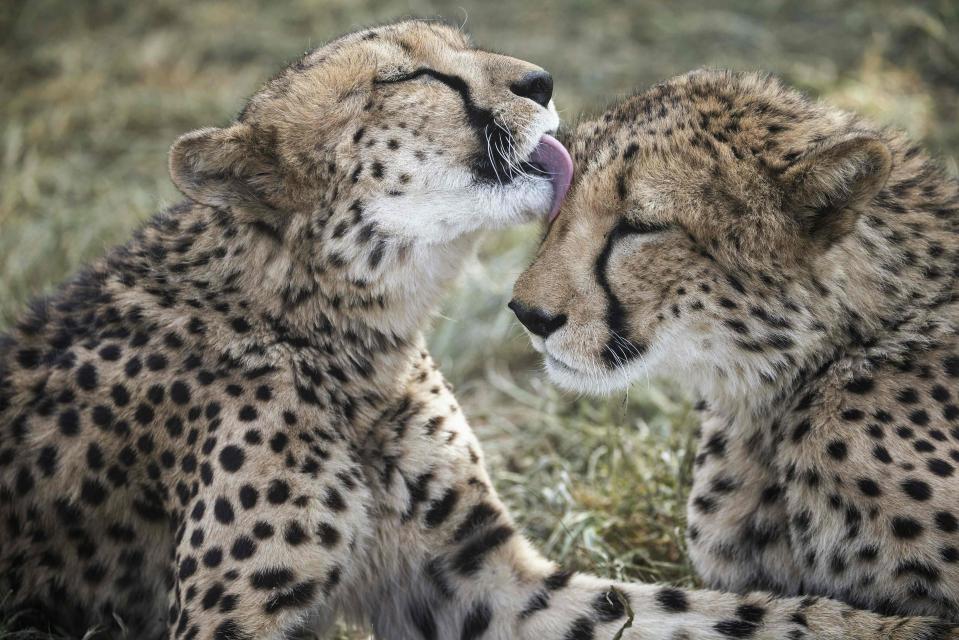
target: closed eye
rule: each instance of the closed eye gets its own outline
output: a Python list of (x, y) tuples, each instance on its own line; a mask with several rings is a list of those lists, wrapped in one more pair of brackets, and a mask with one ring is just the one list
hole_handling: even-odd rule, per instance
[(625, 227), (624, 231), (628, 233), (641, 234), (650, 234), (663, 232), (671, 229), (673, 225), (659, 222), (652, 222), (640, 220), (632, 220), (626, 219), (621, 222)]
[(412, 72), (388, 78), (374, 80), (374, 84), (393, 84), (417, 79), (424, 76), (429, 77), (440, 82), (459, 94), (465, 107), (470, 124), (477, 129), (481, 129), (493, 121), (492, 113), (488, 110), (477, 106), (473, 101), (469, 86), (465, 80), (458, 76), (444, 73), (428, 68), (420, 68)]

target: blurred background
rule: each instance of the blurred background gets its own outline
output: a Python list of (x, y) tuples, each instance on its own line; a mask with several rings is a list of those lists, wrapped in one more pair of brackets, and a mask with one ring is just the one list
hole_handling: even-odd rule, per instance
[[(0, 329), (11, 321), (25, 299), (54, 285), (81, 264), (119, 242), (152, 213), (181, 199), (166, 175), (166, 152), (175, 137), (191, 128), (228, 123), (252, 92), (288, 60), (342, 32), (403, 16), (438, 16), (464, 26), (478, 44), (538, 63), (554, 73), (557, 105), (567, 122), (595, 111), (622, 95), (698, 66), (769, 70), (816, 96), (906, 130), (930, 149), (956, 176), (959, 140), (959, 0), (902, 1), (748, 0), (697, 2), (690, 0), (570, 0), (515, 2), (504, 0), (242, 0), (226, 2), (189, 0), (0, 0)], [(549, 386), (519, 327), (505, 307), (513, 279), (525, 265), (538, 240), (539, 229), (522, 229), (489, 237), (434, 326), (432, 348), (485, 446), (494, 478), (526, 532), (548, 555), (568, 565), (615, 577), (696, 584), (683, 555), (682, 533), (695, 421), (681, 390), (641, 383), (626, 395), (598, 401), (564, 395)]]

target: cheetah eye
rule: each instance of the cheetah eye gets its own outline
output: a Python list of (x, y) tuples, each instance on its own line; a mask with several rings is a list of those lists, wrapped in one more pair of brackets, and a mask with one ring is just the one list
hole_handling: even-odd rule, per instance
[(394, 69), (375, 79), (373, 84), (394, 84), (412, 81), (426, 77), (427, 78), (431, 77), (438, 72), (428, 68), (419, 68), (413, 71), (398, 69)]
[(422, 74), (410, 73), (393, 73), (375, 79), (373, 84), (394, 84), (413, 80), (418, 78)]
[(632, 219), (624, 219), (623, 222), (627, 232), (637, 234), (652, 234), (667, 231), (671, 229), (672, 225), (666, 223), (654, 222)]

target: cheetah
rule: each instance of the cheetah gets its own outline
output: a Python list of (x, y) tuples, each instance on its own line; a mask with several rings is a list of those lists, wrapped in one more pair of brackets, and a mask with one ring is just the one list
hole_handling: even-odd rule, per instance
[(36, 612), (34, 621), (97, 637), (236, 640), (285, 638), (306, 629), (321, 634), (340, 616), (358, 620), (379, 638), (401, 640), (719, 638), (737, 635), (847, 637), (940, 638), (949, 630), (935, 619), (888, 619), (831, 601), (685, 591), (654, 585), (628, 585), (563, 570), (533, 550), (517, 529), (489, 480), (477, 440), (421, 337), (440, 295), (450, 285), (479, 231), (532, 220), (556, 210), (572, 175), (569, 155), (549, 134), (558, 126), (550, 75), (534, 65), (472, 47), (459, 30), (429, 21), (408, 21), (347, 35), (305, 55), (265, 85), (227, 127), (196, 130), (175, 141), (170, 154), (171, 178), (188, 200), (158, 215), (131, 239), (24, 313), (0, 346), (0, 586), (6, 608)]
[(580, 123), (570, 135), (577, 175), (570, 195), (530, 266), (518, 279), (510, 305), (527, 329), (552, 379), (563, 388), (602, 395), (652, 373), (678, 382), (698, 397), (702, 421), (688, 510), (687, 542), (693, 564), (708, 587), (739, 593), (759, 589), (786, 596), (824, 596), (883, 614), (934, 616), (953, 623), (959, 621), (959, 307), (955, 300), (959, 265), (959, 185), (903, 135), (811, 99), (763, 74), (700, 70), (668, 81), (618, 104), (597, 119)]

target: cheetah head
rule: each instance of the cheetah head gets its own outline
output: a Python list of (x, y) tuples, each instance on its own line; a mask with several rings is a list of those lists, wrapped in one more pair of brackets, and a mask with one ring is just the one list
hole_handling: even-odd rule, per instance
[(624, 102), (598, 119), (581, 123), (573, 134), (572, 153), (577, 169), (572, 190), (531, 265), (517, 281), (511, 306), (527, 328), (551, 378), (561, 386), (581, 392), (608, 393), (650, 374), (673, 378), (704, 396), (757, 393), (785, 372), (809, 365), (811, 351), (823, 352), (840, 330), (838, 317), (860, 318), (860, 328), (872, 321), (861, 283), (877, 281), (855, 230), (889, 176), (892, 156), (884, 139), (851, 116), (815, 103), (764, 76), (702, 71), (680, 77)]
[(523, 222), (558, 208), (572, 171), (567, 152), (549, 134), (558, 126), (550, 75), (532, 64), (472, 47), (461, 31), (437, 22), (413, 20), (350, 34), (312, 51), (288, 67), (252, 97), (235, 122), (225, 128), (206, 128), (182, 136), (171, 149), (170, 164), (173, 181), (192, 200), (215, 207), (237, 209), (255, 224), (284, 232), (291, 226), (308, 233), (306, 249), (315, 252), (320, 241), (329, 263), (357, 262), (354, 275), (377, 265), (386, 253), (407, 251), (414, 246), (448, 242), (475, 231)]

